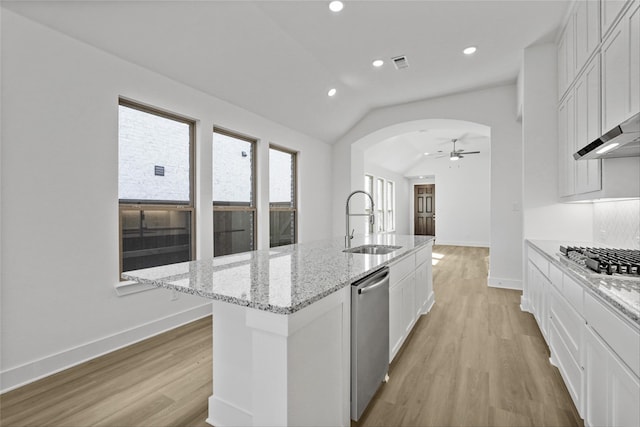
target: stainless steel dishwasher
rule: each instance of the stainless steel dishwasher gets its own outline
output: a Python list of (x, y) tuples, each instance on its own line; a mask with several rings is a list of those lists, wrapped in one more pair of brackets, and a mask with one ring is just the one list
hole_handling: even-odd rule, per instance
[(353, 283), (351, 290), (351, 418), (356, 421), (360, 418), (376, 391), (387, 376), (389, 363), (389, 269), (385, 267), (370, 275)]

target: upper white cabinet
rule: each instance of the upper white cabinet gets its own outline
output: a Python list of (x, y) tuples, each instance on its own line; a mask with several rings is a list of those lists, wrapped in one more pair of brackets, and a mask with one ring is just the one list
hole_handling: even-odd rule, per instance
[(573, 15), (575, 31), (575, 66), (576, 74), (588, 61), (591, 55), (594, 53), (600, 42), (600, 5), (598, 1), (577, 1)]
[(575, 161), (573, 154), (585, 145), (588, 141), (592, 141), (601, 136), (600, 117), (600, 64), (599, 57), (597, 56), (590, 61), (577, 81), (574, 90), (575, 114), (575, 138), (569, 160), (575, 169), (575, 194), (581, 194), (601, 190), (601, 161), (597, 159)]
[(609, 181), (603, 178), (603, 160), (575, 160), (572, 154), (640, 111), (640, 0), (613, 1), (579, 0), (574, 2), (572, 9), (557, 45), (558, 53), (558, 84), (560, 101), (558, 107), (558, 152), (559, 196), (566, 201), (584, 200), (605, 197), (633, 197), (635, 187), (615, 184), (618, 180), (616, 174), (624, 175), (625, 171), (607, 169)]
[(602, 127), (605, 132), (613, 128), (629, 117), (640, 111), (640, 0), (634, 0), (623, 14), (621, 18), (614, 26), (603, 41), (601, 49), (602, 69)]

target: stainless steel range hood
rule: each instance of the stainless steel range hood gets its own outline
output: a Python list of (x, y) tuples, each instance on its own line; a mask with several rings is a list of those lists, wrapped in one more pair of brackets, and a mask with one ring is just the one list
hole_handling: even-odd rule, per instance
[(574, 159), (579, 160), (608, 158), (631, 157), (640, 156), (640, 112), (606, 133), (602, 136), (581, 149), (573, 155)]

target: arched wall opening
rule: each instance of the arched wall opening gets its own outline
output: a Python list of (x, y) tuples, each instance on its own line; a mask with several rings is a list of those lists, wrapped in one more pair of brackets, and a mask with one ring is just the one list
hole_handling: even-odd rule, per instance
[(364, 172), (364, 150), (382, 140), (403, 132), (420, 130), (428, 118), (437, 118), (477, 124), (491, 128), (490, 219), (490, 268), (489, 285), (521, 289), (523, 240), (522, 235), (522, 125), (516, 118), (516, 86), (513, 84), (382, 108), (372, 111), (333, 146), (333, 181), (334, 207), (333, 224), (336, 235), (344, 233), (344, 202), (350, 191), (362, 188)]
[[(443, 119), (423, 119), (399, 124), (375, 131), (351, 145), (357, 149), (352, 156), (352, 163), (360, 152), (364, 155), (364, 173), (373, 178), (372, 182), (392, 183), (395, 203), (390, 210), (375, 209), (378, 215), (375, 231), (394, 231), (399, 234), (437, 234), (439, 244), (490, 247), (490, 174), (491, 170), (490, 127), (481, 124), (461, 120)], [(372, 191), (377, 203), (381, 201), (390, 203), (394, 200), (383, 197), (390, 187), (374, 185), (364, 190)], [(422, 191), (427, 183), (434, 192), (427, 203), (415, 202), (415, 191)], [(354, 227), (357, 233), (368, 232), (367, 220), (362, 220)], [(462, 152), (460, 160), (450, 160), (454, 139), (457, 143), (456, 150)], [(430, 213), (420, 213), (429, 204)]]

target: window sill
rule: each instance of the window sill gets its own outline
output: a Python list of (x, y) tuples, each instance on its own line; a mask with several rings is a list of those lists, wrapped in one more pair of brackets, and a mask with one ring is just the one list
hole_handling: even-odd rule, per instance
[(137, 282), (133, 281), (123, 281), (114, 285), (115, 291), (118, 296), (124, 296), (132, 294), (146, 291), (158, 288), (154, 286), (147, 284), (141, 284)]

